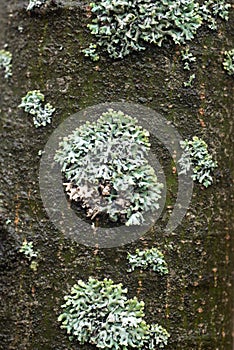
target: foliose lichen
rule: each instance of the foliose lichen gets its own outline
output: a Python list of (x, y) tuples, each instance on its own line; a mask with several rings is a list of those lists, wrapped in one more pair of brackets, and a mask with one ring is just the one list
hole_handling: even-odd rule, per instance
[(40, 8), (43, 4), (45, 4), (47, 0), (30, 0), (28, 5), (27, 7), (27, 11), (30, 11), (36, 8)]
[(196, 62), (196, 57), (190, 52), (189, 48), (185, 48), (187, 49), (181, 51), (181, 55), (184, 66), (183, 67), (184, 70), (189, 70), (191, 69), (190, 64)]
[(34, 251), (33, 246), (33, 242), (27, 242), (27, 240), (25, 240), (22, 244), (22, 245), (19, 251), (25, 255), (25, 256), (28, 260), (32, 260), (32, 258), (36, 258), (38, 256), (37, 252)]
[(223, 62), (223, 66), (225, 70), (226, 70), (229, 75), (234, 75), (234, 49), (228, 51), (225, 51), (224, 55), (225, 55)]
[(4, 50), (0, 50), (0, 69), (1, 67), (4, 71), (4, 77), (7, 79), (12, 76), (12, 54), (8, 51)]
[[(199, 7), (197, 3), (193, 1), (184, 0), (180, 1), (168, 1), (154, 2), (146, 0), (135, 0), (131, 1), (119, 0), (114, 1), (110, 0), (99, 0), (90, 4), (92, 12), (94, 16), (92, 24), (88, 24), (90, 31), (97, 39), (97, 44), (105, 49), (111, 58), (122, 58), (131, 52), (145, 50), (145, 42), (153, 43), (160, 46), (165, 39), (169, 37), (176, 43), (182, 43), (193, 38), (197, 28), (201, 25), (202, 19), (198, 12)], [(186, 20), (183, 19), (186, 15)]]
[[(217, 166), (217, 162), (213, 160), (211, 156), (208, 151), (208, 146), (205, 141), (195, 136), (190, 140), (186, 140), (180, 142), (182, 149), (185, 151), (179, 161), (181, 168), (180, 174), (184, 173), (186, 174), (190, 168), (191, 164), (193, 171), (192, 177), (194, 181), (197, 181), (207, 187), (211, 185), (213, 181), (212, 176), (212, 172)], [(190, 159), (190, 161), (187, 160)]]
[(217, 30), (217, 19), (218, 17), (222, 19), (227, 21), (229, 18), (229, 9), (231, 8), (231, 4), (229, 3), (225, 0), (206, 0), (200, 4), (200, 13), (205, 23), (207, 23), (209, 28), (213, 30)]
[[(226, 20), (228, 19), (228, 10), (231, 5), (222, 0), (214, 1), (208, 0), (201, 4), (197, 1), (193, 0), (165, 0), (154, 2), (151, 0), (134, 0), (130, 1), (122, 0), (99, 0), (89, 3), (93, 17), (92, 24), (88, 24), (88, 27), (97, 40), (96, 44), (107, 52), (109, 56), (115, 59), (122, 58), (133, 51), (140, 51), (146, 49), (146, 43), (152, 43), (161, 47), (163, 41), (170, 39), (177, 44), (183, 44), (187, 41), (192, 39), (203, 22), (207, 22), (212, 29), (216, 29), (216, 20), (218, 16)], [(89, 51), (85, 51), (87, 56)], [(94, 55), (93, 50), (90, 54)]]
[(65, 310), (58, 316), (58, 321), (62, 323), (61, 328), (66, 330), (70, 340), (77, 340), (80, 344), (91, 343), (102, 349), (125, 350), (134, 348), (143, 349), (162, 349), (167, 343), (169, 335), (165, 328), (157, 324), (149, 325), (144, 321), (144, 301), (138, 301), (136, 297), (132, 299), (127, 299), (127, 289), (123, 289), (121, 284), (114, 284), (111, 279), (105, 279), (101, 281), (90, 277), (87, 283), (80, 280), (72, 287), (70, 295), (64, 296), (65, 304), (61, 307)]
[(143, 270), (151, 269), (156, 272), (157, 272), (162, 275), (167, 274), (168, 274), (168, 269), (166, 261), (165, 261), (163, 253), (156, 248), (150, 248), (152, 249), (148, 249), (142, 250), (136, 249), (135, 254), (128, 253), (127, 258), (129, 262), (130, 266), (128, 272), (134, 271), (137, 267)]
[(100, 57), (97, 52), (96, 49), (97, 49), (97, 45), (91, 43), (88, 48), (82, 50), (82, 51), (86, 57), (90, 57), (93, 61), (97, 61), (101, 58)]
[(188, 81), (187, 81), (183, 83), (185, 87), (191, 87), (196, 77), (195, 73), (194, 73), (190, 75)]
[(60, 163), (62, 172), (68, 182), (65, 182), (66, 190), (71, 200), (75, 201), (82, 205), (86, 210), (87, 216), (93, 219), (98, 215), (107, 214), (109, 219), (115, 222), (120, 220), (127, 225), (140, 225), (144, 220), (143, 214), (148, 211), (153, 211), (159, 208), (159, 200), (161, 196), (161, 190), (163, 186), (158, 180), (153, 168), (149, 164), (147, 158), (150, 147), (149, 136), (149, 132), (141, 127), (137, 125), (137, 120), (127, 115), (120, 111), (116, 112), (110, 108), (106, 113), (103, 113), (97, 121), (92, 123), (88, 122), (77, 129), (60, 143), (60, 147), (55, 156), (55, 160)]
[(38, 90), (32, 90), (34, 91), (29, 91), (26, 96), (23, 97), (21, 103), (19, 107), (24, 109), (24, 111), (32, 115), (33, 117), (33, 122), (36, 128), (40, 127), (41, 126), (45, 126), (50, 123), (51, 123), (52, 117), (53, 114), (55, 110), (50, 103), (46, 103), (43, 107), (43, 103), (45, 99), (45, 96)]
[(26, 238), (19, 250), (19, 252), (23, 253), (26, 258), (30, 261), (30, 268), (34, 271), (36, 271), (38, 266), (38, 262), (35, 260), (38, 256), (38, 252), (35, 251), (33, 246), (33, 242), (27, 242)]

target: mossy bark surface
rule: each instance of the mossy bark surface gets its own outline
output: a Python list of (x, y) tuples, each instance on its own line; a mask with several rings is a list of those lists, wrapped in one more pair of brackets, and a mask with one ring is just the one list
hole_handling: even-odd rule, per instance
[[(232, 10), (229, 22), (219, 22), (218, 31), (212, 32), (203, 26), (194, 41), (189, 44), (198, 61), (192, 70), (196, 75), (195, 84), (190, 88), (184, 88), (183, 82), (189, 80), (180, 58), (180, 48), (168, 42), (161, 48), (149, 46), (145, 52), (132, 54), (123, 60), (113, 61), (104, 55), (99, 62), (93, 63), (83, 56), (81, 49), (89, 45), (91, 38), (86, 26), (89, 20), (83, 4), (69, 8), (50, 6), (30, 15), (25, 11), (26, 1), (3, 1), (0, 5), (0, 48), (7, 42), (9, 51), (13, 53), (13, 77), (7, 81), (0, 77), (1, 188), (0, 197), (1, 233), (1, 332), (0, 349), (19, 350), (60, 350), (81, 348), (79, 344), (69, 341), (66, 335), (59, 327), (57, 319), (64, 296), (78, 279), (111, 277), (116, 283), (122, 282), (128, 288), (130, 297), (135, 295), (144, 300), (147, 321), (161, 323), (171, 334), (167, 350), (192, 350), (232, 350), (233, 254), (233, 228), (232, 224), (233, 204), (233, 78), (227, 75), (222, 67), (223, 51), (233, 48), (234, 14)], [(70, 115), (87, 107), (106, 101), (113, 102), (123, 101), (144, 104), (154, 109), (172, 122), (183, 137), (189, 138), (195, 135), (203, 138), (215, 154), (218, 164), (214, 184), (206, 190), (196, 183), (192, 200), (186, 216), (180, 226), (173, 232), (164, 234), (163, 226), (175, 201), (177, 189), (177, 178), (172, 169), (172, 161), (169, 155), (159, 152), (166, 174), (168, 191), (167, 202), (162, 218), (146, 236), (130, 245), (111, 249), (97, 249), (85, 247), (64, 237), (48, 219), (40, 195), (38, 178), (40, 157), (37, 152), (43, 149), (53, 130)], [(139, 248), (156, 246), (164, 252), (170, 271), (169, 275), (163, 278), (150, 271), (127, 273), (127, 252)], [(35, 129), (31, 117), (18, 108), (22, 96), (33, 89), (40, 89), (56, 110), (51, 126)], [(34, 242), (35, 249), (40, 252), (39, 265), (35, 272), (30, 269), (28, 261), (18, 252), (24, 238)]]

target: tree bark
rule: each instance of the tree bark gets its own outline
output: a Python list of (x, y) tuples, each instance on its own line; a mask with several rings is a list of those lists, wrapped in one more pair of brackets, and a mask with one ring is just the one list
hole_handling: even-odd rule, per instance
[[(85, 58), (81, 52), (92, 39), (86, 27), (88, 20), (83, 4), (69, 8), (50, 6), (33, 14), (26, 13), (24, 1), (3, 1), (0, 5), (0, 49), (6, 44), (13, 55), (13, 77), (7, 81), (0, 77), (1, 90), (0, 123), (1, 141), (1, 188), (0, 197), (1, 229), (1, 290), (3, 306), (1, 312), (1, 332), (0, 348), (14, 350), (75, 349), (80, 345), (69, 341), (66, 335), (59, 327), (57, 319), (64, 296), (78, 279), (86, 279), (90, 276), (101, 278), (107, 277), (128, 287), (129, 296), (136, 295), (145, 302), (146, 317), (149, 322), (163, 324), (171, 334), (167, 350), (189, 350), (193, 349), (210, 350), (233, 350), (232, 333), (233, 279), (233, 189), (232, 185), (233, 165), (233, 77), (228, 76), (222, 68), (223, 51), (233, 48), (234, 14), (232, 10), (228, 23), (219, 21), (218, 32), (213, 32), (204, 27), (189, 45), (197, 58), (195, 84), (189, 88), (182, 86), (188, 77), (179, 56), (180, 47), (167, 42), (162, 48), (149, 46), (145, 52), (135, 53), (122, 60), (113, 61), (104, 54), (99, 62), (94, 63)], [(143, 104), (155, 110), (174, 124), (184, 138), (190, 138), (195, 135), (202, 137), (213, 151), (218, 162), (214, 185), (206, 189), (195, 183), (193, 198), (185, 218), (175, 232), (165, 234), (162, 228), (164, 224), (162, 218), (145, 237), (127, 246), (109, 249), (96, 249), (80, 245), (64, 237), (49, 220), (41, 200), (38, 180), (40, 159), (38, 152), (43, 149), (53, 130), (69, 116), (89, 106), (106, 102), (124, 101)], [(126, 251), (133, 252), (136, 247), (142, 248), (156, 246), (164, 252), (170, 271), (168, 277), (159, 278), (154, 272), (141, 272), (127, 273)], [(21, 98), (30, 90), (40, 89), (56, 110), (52, 124), (35, 130), (31, 117), (18, 108)], [(167, 181), (167, 204), (163, 217), (167, 218), (175, 201), (177, 188), (176, 177), (172, 170), (170, 157), (161, 152), (160, 156), (165, 165)], [(40, 252), (37, 271), (32, 271), (27, 261), (18, 251), (25, 238), (34, 242), (35, 249)]]

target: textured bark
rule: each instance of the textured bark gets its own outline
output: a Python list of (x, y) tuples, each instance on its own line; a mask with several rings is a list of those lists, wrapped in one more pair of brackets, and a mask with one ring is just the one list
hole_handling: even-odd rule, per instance
[[(193, 349), (210, 350), (232, 350), (233, 242), (232, 211), (233, 189), (232, 185), (233, 165), (232, 151), (233, 139), (233, 78), (228, 76), (222, 68), (222, 52), (233, 47), (234, 13), (228, 23), (219, 23), (219, 32), (212, 32), (203, 27), (190, 45), (197, 57), (195, 85), (191, 88), (183, 88), (183, 82), (188, 78), (179, 58), (180, 48), (168, 43), (161, 48), (149, 46), (146, 52), (133, 54), (121, 61), (113, 61), (105, 56), (96, 64), (84, 58), (79, 49), (90, 43), (90, 36), (86, 28), (88, 19), (82, 6), (70, 8), (49, 7), (41, 12), (30, 16), (25, 10), (25, 2), (3, 0), (0, 5), (0, 48), (6, 43), (13, 54), (13, 76), (8, 83), (1, 74), (0, 130), (1, 134), (1, 180), (0, 207), (2, 224), (1, 229), (1, 292), (2, 296), (0, 349), (18, 350), (75, 349), (81, 346), (69, 341), (57, 322), (63, 296), (78, 278), (87, 279), (90, 275), (97, 278), (110, 277), (116, 282), (121, 282), (129, 288), (129, 296), (136, 295), (145, 301), (146, 314), (148, 322), (158, 322), (166, 327), (172, 335), (167, 349), (189, 350)], [(38, 151), (43, 149), (52, 131), (68, 116), (88, 106), (107, 101), (125, 101), (144, 104), (156, 110), (173, 123), (184, 137), (201, 136), (215, 152), (219, 167), (215, 174), (215, 184), (206, 190), (195, 184), (194, 195), (186, 217), (176, 231), (165, 235), (163, 231), (164, 220), (170, 213), (170, 208), (175, 202), (177, 187), (169, 156), (161, 153), (161, 158), (165, 165), (168, 189), (167, 204), (163, 216), (147, 236), (131, 245), (118, 248), (97, 250), (79, 245), (65, 238), (48, 219), (40, 197), (38, 178), (39, 161)], [(150, 272), (126, 274), (126, 251), (153, 245), (159, 247), (164, 253), (170, 269), (170, 276), (162, 278)], [(51, 126), (35, 129), (29, 116), (17, 107), (26, 92), (33, 89), (40, 89), (57, 110)], [(18, 250), (25, 237), (33, 242), (40, 255), (38, 270), (34, 273)]]

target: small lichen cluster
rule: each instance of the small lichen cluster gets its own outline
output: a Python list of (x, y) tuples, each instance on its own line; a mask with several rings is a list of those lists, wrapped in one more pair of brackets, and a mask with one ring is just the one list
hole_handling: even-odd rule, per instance
[(33, 246), (33, 242), (28, 242), (25, 240), (22, 245), (19, 251), (21, 252), (25, 255), (28, 260), (32, 260), (30, 259), (35, 258), (37, 257), (37, 253), (34, 251)]
[(225, 57), (223, 61), (223, 66), (225, 70), (226, 70), (229, 75), (233, 75), (234, 73), (234, 49), (228, 51), (225, 51), (224, 56), (225, 54)]
[(138, 301), (136, 297), (132, 299), (127, 299), (127, 289), (123, 289), (121, 284), (114, 284), (112, 280), (106, 279), (100, 281), (90, 277), (87, 283), (80, 280), (72, 287), (70, 295), (65, 296), (65, 304), (61, 307), (65, 309), (62, 314), (58, 317), (58, 321), (62, 322), (61, 328), (65, 329), (70, 337), (70, 340), (75, 339), (81, 344), (88, 343), (93, 344), (102, 349), (125, 350), (133, 348), (154, 350), (162, 348), (166, 345), (170, 334), (161, 326), (157, 324), (149, 325), (144, 321), (144, 301)]
[(142, 250), (136, 249), (135, 254), (128, 253), (127, 258), (129, 262), (130, 265), (129, 272), (133, 271), (137, 268), (139, 268), (143, 270), (151, 269), (156, 272), (157, 272), (162, 275), (163, 275), (168, 273), (168, 269), (166, 261), (165, 261), (163, 253), (156, 248), (150, 248), (152, 249), (148, 249)]
[(209, 153), (207, 144), (200, 138), (195, 136), (190, 140), (186, 140), (180, 142), (182, 149), (185, 151), (179, 161), (181, 168), (180, 174), (187, 173), (190, 168), (191, 164), (193, 171), (192, 177), (194, 181), (197, 181), (207, 187), (211, 185), (213, 181), (211, 173), (217, 166), (217, 162), (213, 161), (212, 157)]
[(87, 48), (83, 50), (82, 51), (86, 57), (90, 57), (93, 61), (97, 61), (101, 58), (100, 57), (97, 52), (96, 49), (97, 49), (97, 45), (91, 43), (88, 48)]
[(0, 69), (1, 67), (4, 71), (4, 77), (7, 79), (12, 76), (12, 54), (8, 51), (4, 50), (0, 50)]
[(19, 251), (19, 252), (23, 253), (26, 258), (31, 262), (30, 267), (32, 270), (36, 271), (38, 266), (38, 264), (36, 260), (34, 260), (38, 257), (38, 253), (34, 250), (33, 246), (33, 242), (27, 242), (27, 240), (25, 240), (22, 245)]
[(40, 8), (43, 4), (45, 4), (47, 0), (30, 0), (28, 5), (27, 7), (27, 11), (30, 11), (36, 8)]
[(185, 70), (189, 70), (191, 69), (190, 64), (196, 62), (196, 57), (190, 52), (189, 48), (185, 48), (187, 49), (181, 51), (182, 60), (184, 65), (183, 68)]
[(196, 77), (195, 73), (194, 73), (190, 75), (188, 81), (187, 81), (183, 83), (185, 87), (191, 87)]
[(137, 126), (137, 120), (127, 115), (120, 111), (117, 112), (110, 109), (105, 113), (104, 112), (97, 121), (92, 123), (88, 122), (78, 128), (70, 135), (64, 138), (54, 159), (62, 166), (61, 170), (69, 182), (65, 182), (66, 190), (70, 199), (79, 203), (85, 208), (88, 217), (94, 218), (98, 215), (107, 214), (109, 219), (115, 222), (120, 220), (127, 225), (140, 225), (144, 220), (143, 214), (147, 211), (151, 211), (159, 208), (158, 202), (161, 196), (161, 190), (163, 185), (159, 183), (153, 168), (149, 164), (146, 158), (150, 149), (149, 132), (140, 126)]
[(50, 103), (43, 104), (45, 97), (39, 90), (32, 90), (34, 91), (29, 91), (26, 96), (22, 98), (21, 105), (20, 103), (19, 107), (24, 109), (24, 111), (32, 115), (33, 115), (33, 122), (36, 128), (40, 127), (41, 126), (46, 126), (46, 124), (51, 123), (52, 117), (53, 114), (55, 110)]
[[(196, 58), (189, 50), (189, 48), (185, 48), (187, 49), (181, 51), (181, 58), (183, 62), (183, 69), (186, 70), (190, 71), (191, 69), (191, 63), (192, 63), (196, 62)], [(193, 73), (192, 75), (191, 73), (188, 79), (188, 80), (183, 83), (185, 87), (191, 87), (195, 79), (196, 75)]]
[[(147, 43), (151, 43), (161, 46), (163, 41), (169, 39), (173, 40), (175, 44), (183, 44), (187, 41), (192, 39), (203, 22), (207, 22), (212, 29), (216, 29), (216, 20), (218, 16), (226, 20), (228, 19), (228, 10), (231, 6), (223, 0), (213, 1), (209, 0), (201, 4), (197, 1), (193, 0), (166, 0), (154, 2), (151, 0), (134, 0), (130, 1), (122, 0), (98, 0), (89, 4), (93, 15), (92, 24), (88, 24), (88, 27), (97, 40), (96, 45), (104, 49), (113, 59), (122, 58), (131, 52), (145, 50)], [(97, 60), (98, 55), (95, 55), (96, 48), (91, 44), (90, 48), (83, 50), (87, 56), (90, 53), (91, 58)]]

